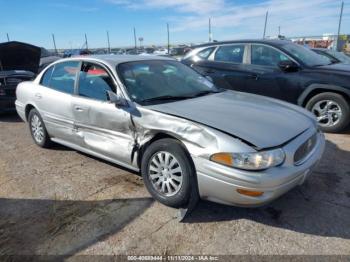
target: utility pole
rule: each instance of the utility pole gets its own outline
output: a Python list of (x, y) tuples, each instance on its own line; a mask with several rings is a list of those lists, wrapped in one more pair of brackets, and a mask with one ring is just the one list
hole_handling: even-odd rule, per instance
[(266, 13), (265, 19), (264, 30), (263, 35), (263, 39), (265, 39), (266, 31), (268, 16), (268, 10)]
[(167, 44), (168, 54), (170, 54), (170, 38), (169, 29), (169, 25), (167, 22)]
[(88, 50), (88, 42), (86, 32), (85, 34), (85, 40), (86, 50)]
[(9, 34), (7, 33), (6, 32), (7, 37), (7, 41), (10, 42)]
[(280, 26), (278, 26), (278, 36), (282, 35), (281, 34)]
[(211, 18), (209, 18), (209, 42), (212, 42), (212, 38), (211, 25)]
[(136, 35), (136, 31), (135, 27), (133, 28), (134, 34), (134, 40), (135, 52), (137, 49), (137, 42)]
[(56, 45), (55, 38), (54, 34), (52, 34), (52, 38), (55, 51), (56, 56), (58, 52), (57, 51)]
[(111, 53), (111, 49), (110, 44), (109, 33), (107, 29), (107, 37), (108, 49), (108, 53)]
[(343, 12), (344, 2), (342, 1), (341, 5), (341, 9), (340, 13), (339, 22), (337, 36), (337, 42), (336, 40), (335, 50), (339, 51), (338, 50), (339, 37), (340, 35), (341, 25)]

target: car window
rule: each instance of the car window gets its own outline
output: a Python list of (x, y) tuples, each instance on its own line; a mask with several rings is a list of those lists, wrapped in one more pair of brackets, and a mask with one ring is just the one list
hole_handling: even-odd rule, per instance
[(84, 62), (79, 73), (79, 77), (78, 94), (81, 96), (98, 100), (104, 101), (108, 101), (108, 96), (107, 91), (111, 91), (115, 92), (115, 88), (112, 79), (107, 72), (102, 66), (92, 63)]
[(68, 61), (70, 62), (65, 62), (59, 63), (55, 65), (48, 85), (47, 86), (58, 91), (70, 94), (74, 94), (74, 88), (76, 75), (78, 68), (79, 62), (77, 61)]
[(252, 45), (251, 48), (251, 64), (257, 65), (278, 67), (276, 66), (282, 61), (286, 61), (290, 60), (286, 55), (279, 51), (271, 47), (264, 45)]
[(245, 45), (229, 45), (225, 46), (220, 46), (215, 54), (214, 60), (216, 61), (225, 62), (239, 63), (243, 63), (243, 60)]
[(196, 56), (200, 58), (205, 60), (206, 59), (207, 59), (215, 48), (216, 47), (209, 47), (211, 48), (207, 48), (202, 50), (198, 52)]
[(184, 65), (180, 62), (168, 60), (152, 60), (148, 61), (141, 61), (122, 63), (117, 67), (120, 77), (124, 84), (131, 99), (139, 103), (143, 103), (144, 100), (165, 96), (186, 97), (205, 91), (217, 91), (216, 87), (207, 79), (189, 67)]
[(44, 86), (49, 87), (54, 66), (51, 66), (50, 68), (46, 70), (41, 79), (41, 80), (40, 84)]
[(319, 66), (327, 65), (332, 63), (330, 59), (324, 56), (321, 56), (314, 52), (308, 48), (305, 47), (298, 44), (291, 43), (287, 43), (282, 46), (283, 49), (290, 55), (308, 66), (314, 67)]

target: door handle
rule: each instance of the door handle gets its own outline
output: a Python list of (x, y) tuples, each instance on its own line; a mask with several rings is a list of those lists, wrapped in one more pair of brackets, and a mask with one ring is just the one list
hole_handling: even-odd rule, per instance
[(84, 110), (84, 108), (77, 106), (74, 107), (76, 111), (81, 112), (85, 111)]
[(37, 99), (41, 99), (42, 97), (43, 96), (39, 93), (36, 93), (35, 96)]
[(248, 76), (250, 77), (249, 78), (256, 80), (258, 80), (259, 76), (258, 74), (252, 74)]

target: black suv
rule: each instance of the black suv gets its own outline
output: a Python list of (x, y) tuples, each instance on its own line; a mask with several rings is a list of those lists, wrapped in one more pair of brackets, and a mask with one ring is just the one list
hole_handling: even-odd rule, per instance
[(350, 95), (350, 65), (337, 63), (315, 53), (309, 49), (285, 40), (247, 40), (243, 41), (216, 42), (198, 46), (183, 58), (182, 62), (192, 67), (205, 76), (210, 76), (216, 85), (223, 88), (273, 97), (305, 107), (316, 115), (320, 127), (327, 132), (339, 132), (347, 126), (350, 120), (350, 111), (349, 107)]

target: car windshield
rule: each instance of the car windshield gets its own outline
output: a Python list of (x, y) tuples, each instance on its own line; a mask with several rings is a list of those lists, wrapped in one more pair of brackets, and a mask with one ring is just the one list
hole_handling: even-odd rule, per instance
[(326, 52), (337, 59), (343, 63), (345, 63), (349, 64), (350, 62), (350, 57), (346, 55), (342, 52), (339, 52), (331, 50), (327, 50)]
[(216, 87), (213, 83), (192, 69), (181, 63), (176, 61), (166, 60), (147, 60), (145, 61), (128, 62), (120, 64), (117, 68), (118, 73), (127, 90), (129, 95), (132, 100), (143, 105), (161, 103), (184, 99), (192, 98), (222, 91)]
[(296, 44), (284, 44), (282, 48), (288, 52), (293, 56), (301, 61), (308, 66), (312, 67), (319, 66), (328, 65), (332, 63), (332, 61), (328, 58), (324, 56), (322, 56), (303, 46)]

